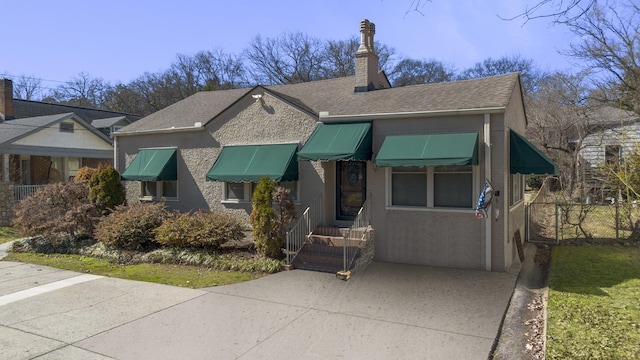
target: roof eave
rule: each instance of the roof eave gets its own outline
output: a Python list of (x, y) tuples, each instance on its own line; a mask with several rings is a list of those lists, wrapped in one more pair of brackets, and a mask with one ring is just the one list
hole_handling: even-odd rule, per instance
[(504, 113), (507, 108), (503, 106), (498, 107), (491, 107), (467, 109), (434, 110), (426, 111), (401, 112), (385, 113), (362, 114), (344, 115), (330, 115), (329, 112), (320, 112), (319, 116), (320, 122), (341, 122), (373, 120), (416, 118), (461, 115), (475, 115), (500, 113)]
[(112, 136), (116, 137), (127, 136), (143, 135), (156, 134), (161, 134), (181, 132), (187, 132), (202, 131), (206, 128), (201, 124), (196, 125), (187, 127), (174, 127), (162, 129), (156, 129), (142, 130), (127, 132), (113, 132)]

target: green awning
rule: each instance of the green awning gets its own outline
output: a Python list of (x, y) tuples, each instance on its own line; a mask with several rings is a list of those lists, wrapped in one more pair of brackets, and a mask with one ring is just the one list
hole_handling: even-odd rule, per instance
[(209, 181), (240, 182), (258, 182), (262, 177), (267, 176), (272, 180), (281, 181), (291, 181), (298, 180), (298, 163), (296, 158), (297, 144), (269, 144), (267, 145), (259, 145), (227, 146), (223, 148), (214, 164), (205, 177)]
[(512, 130), (510, 130), (510, 174), (557, 174), (558, 172), (557, 166), (524, 137)]
[(410, 135), (386, 136), (375, 161), (377, 167), (417, 166), (421, 167), (434, 166), (449, 166), (478, 165), (478, 133), (454, 133), (452, 134)]
[(371, 160), (372, 132), (372, 127), (371, 123), (353, 123), (331, 124), (319, 123), (307, 141), (298, 154), (298, 160), (328, 160), (335, 161), (358, 160)]
[(125, 180), (142, 181), (173, 181), (177, 180), (177, 152), (175, 148), (164, 148), (162, 149), (141, 149), (132, 162), (121, 175), (121, 178)]

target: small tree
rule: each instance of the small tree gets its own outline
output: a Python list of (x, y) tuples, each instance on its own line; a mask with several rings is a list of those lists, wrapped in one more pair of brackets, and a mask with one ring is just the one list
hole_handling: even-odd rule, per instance
[(96, 205), (103, 215), (108, 215), (116, 206), (121, 205), (125, 202), (125, 191), (123, 186), (120, 181), (120, 175), (118, 171), (111, 166), (107, 166), (94, 173), (88, 183), (89, 187), (89, 200)]
[(263, 177), (257, 184), (252, 197), (252, 211), (250, 217), (250, 221), (253, 231), (256, 250), (263, 255), (274, 258), (279, 258), (281, 255), (281, 244), (278, 243), (274, 225), (275, 213), (272, 204), (273, 195), (276, 189), (276, 182), (271, 180), (267, 177)]
[(285, 241), (287, 229), (296, 216), (294, 203), (289, 198), (290, 190), (277, 186), (276, 182), (271, 180), (267, 177), (263, 177), (258, 183), (254, 192), (252, 200), (253, 208), (250, 219), (254, 235), (256, 250), (261, 254), (273, 258), (281, 258), (283, 255), (282, 249)]
[(85, 166), (77, 170), (76, 174), (74, 178), (74, 182), (79, 183), (88, 183), (93, 176), (95, 174), (100, 170), (97, 168), (93, 168)]

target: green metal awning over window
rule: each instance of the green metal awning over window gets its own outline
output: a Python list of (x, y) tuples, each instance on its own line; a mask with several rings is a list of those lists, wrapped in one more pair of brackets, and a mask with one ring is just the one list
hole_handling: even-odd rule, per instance
[(296, 157), (297, 148), (297, 144), (270, 144), (266, 145), (227, 146), (223, 148), (214, 164), (207, 174), (206, 179), (210, 181), (239, 182), (258, 182), (262, 177), (267, 176), (272, 180), (281, 181), (291, 181), (298, 180), (298, 165)]
[(434, 166), (449, 166), (478, 165), (478, 133), (455, 133), (453, 134), (410, 135), (386, 136), (374, 163), (379, 167), (417, 166), (421, 167)]
[(558, 174), (557, 166), (525, 138), (514, 131), (510, 129), (510, 174)]
[(121, 178), (125, 180), (142, 181), (173, 181), (177, 180), (177, 157), (175, 148), (164, 148), (162, 149), (141, 149), (132, 162), (121, 175)]
[(327, 124), (321, 123), (316, 127), (308, 140), (297, 155), (300, 160), (325, 160), (336, 161), (359, 160), (371, 160), (372, 132), (372, 127), (371, 123), (357, 123)]

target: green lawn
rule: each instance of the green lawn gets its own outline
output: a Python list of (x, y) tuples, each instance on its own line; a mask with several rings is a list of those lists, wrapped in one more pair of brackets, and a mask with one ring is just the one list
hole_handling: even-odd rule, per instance
[(567, 246), (558, 246), (553, 249), (548, 309), (547, 350), (547, 359), (640, 359), (640, 247), (588, 246), (577, 247)]
[(154, 264), (122, 265), (108, 261), (79, 255), (49, 255), (29, 253), (9, 253), (4, 260), (9, 261), (16, 261), (47, 266), (85, 273), (135, 280), (159, 283), (163, 284), (193, 288), (199, 288), (230, 284), (254, 279), (266, 275), (232, 271), (219, 271), (197, 266)]
[(14, 228), (10, 227), (0, 227), (0, 244), (4, 243), (21, 238), (21, 237)]

